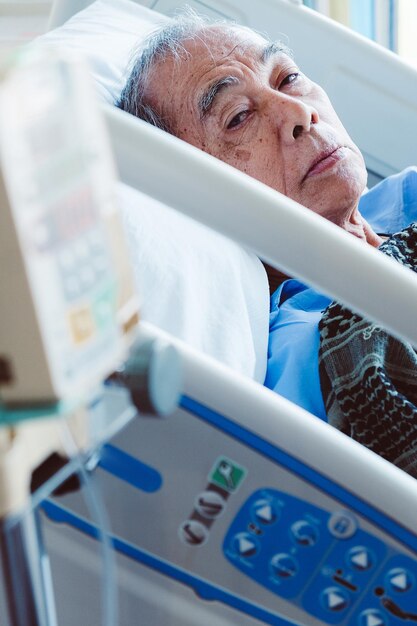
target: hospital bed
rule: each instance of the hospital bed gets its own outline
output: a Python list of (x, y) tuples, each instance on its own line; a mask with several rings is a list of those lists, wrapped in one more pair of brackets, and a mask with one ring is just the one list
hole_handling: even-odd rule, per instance
[[(178, 410), (167, 419), (139, 418), (111, 439), (96, 470), (109, 515), (119, 565), (121, 624), (272, 624), (397, 626), (417, 621), (417, 536), (416, 532), (417, 492), (414, 480), (338, 432), (259, 385), (172, 339), (179, 349), (185, 368), (184, 388)], [(103, 107), (122, 181), (230, 236), (272, 264), (302, 278), (388, 327), (392, 332), (417, 344), (416, 319), (416, 279), (374, 251), (368, 250), (336, 228), (225, 165), (108, 106)], [(413, 71), (390, 54), (293, 2), (221, 3), (192, 2), (212, 14), (233, 18), (275, 36), (286, 33), (302, 67), (327, 90), (347, 127), (363, 151), (370, 170), (381, 178), (414, 162), (413, 128), (417, 79)], [(97, 530), (78, 493), (44, 501), (44, 530), (52, 565), (59, 624), (100, 624), (94, 589), (100, 564), (94, 553)], [(81, 4), (56, 2), (52, 14), (51, 27), (63, 22)], [(109, 411), (123, 412), (125, 394), (109, 391)], [(340, 96), (342, 92), (361, 99), (361, 115), (353, 115), (353, 105)], [(154, 10), (170, 11), (169, 1), (148, 2)], [(161, 335), (154, 326), (143, 324), (143, 332), (151, 337)], [(395, 311), (386, 306), (386, 284), (396, 305)], [(317, 58), (310, 50), (312, 40), (317, 48)], [(333, 55), (320, 54), (320, 47)]]

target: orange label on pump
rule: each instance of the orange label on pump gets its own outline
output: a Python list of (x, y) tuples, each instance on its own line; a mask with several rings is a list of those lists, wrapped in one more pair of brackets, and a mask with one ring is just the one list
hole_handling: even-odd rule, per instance
[(93, 316), (90, 308), (84, 307), (71, 312), (69, 316), (70, 326), (73, 339), (75, 344), (79, 344), (84, 342), (91, 338), (95, 333), (95, 326)]

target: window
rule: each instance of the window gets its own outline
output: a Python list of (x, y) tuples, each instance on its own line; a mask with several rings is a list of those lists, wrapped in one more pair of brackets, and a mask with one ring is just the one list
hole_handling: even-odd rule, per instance
[(403, 57), (417, 66), (417, 44), (413, 37), (413, 27), (417, 22), (417, 2), (413, 0), (304, 0), (304, 4), (336, 20), (361, 34), (398, 53)]
[(417, 41), (416, 37), (417, 13), (417, 2), (414, 0), (397, 0), (397, 51), (403, 58), (417, 67)]

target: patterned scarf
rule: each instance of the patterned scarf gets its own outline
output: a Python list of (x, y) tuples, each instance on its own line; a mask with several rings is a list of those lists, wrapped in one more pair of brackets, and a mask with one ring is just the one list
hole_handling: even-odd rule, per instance
[[(413, 476), (417, 478), (417, 355), (411, 345), (393, 338), (380, 327), (367, 321), (334, 301), (326, 310), (319, 325), (320, 337), (319, 362), (320, 382), (329, 423)], [(382, 243), (380, 250), (417, 273), (417, 222)]]

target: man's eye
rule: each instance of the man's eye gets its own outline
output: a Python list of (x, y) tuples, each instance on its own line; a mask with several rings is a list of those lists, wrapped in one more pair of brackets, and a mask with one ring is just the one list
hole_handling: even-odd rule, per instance
[(280, 88), (288, 85), (294, 82), (298, 79), (299, 75), (299, 73), (298, 72), (294, 72), (287, 75), (280, 84), (279, 87)]
[(243, 123), (247, 117), (249, 113), (249, 112), (245, 110), (246, 111), (242, 111), (233, 117), (229, 123), (227, 125), (227, 129), (231, 129), (236, 127)]

